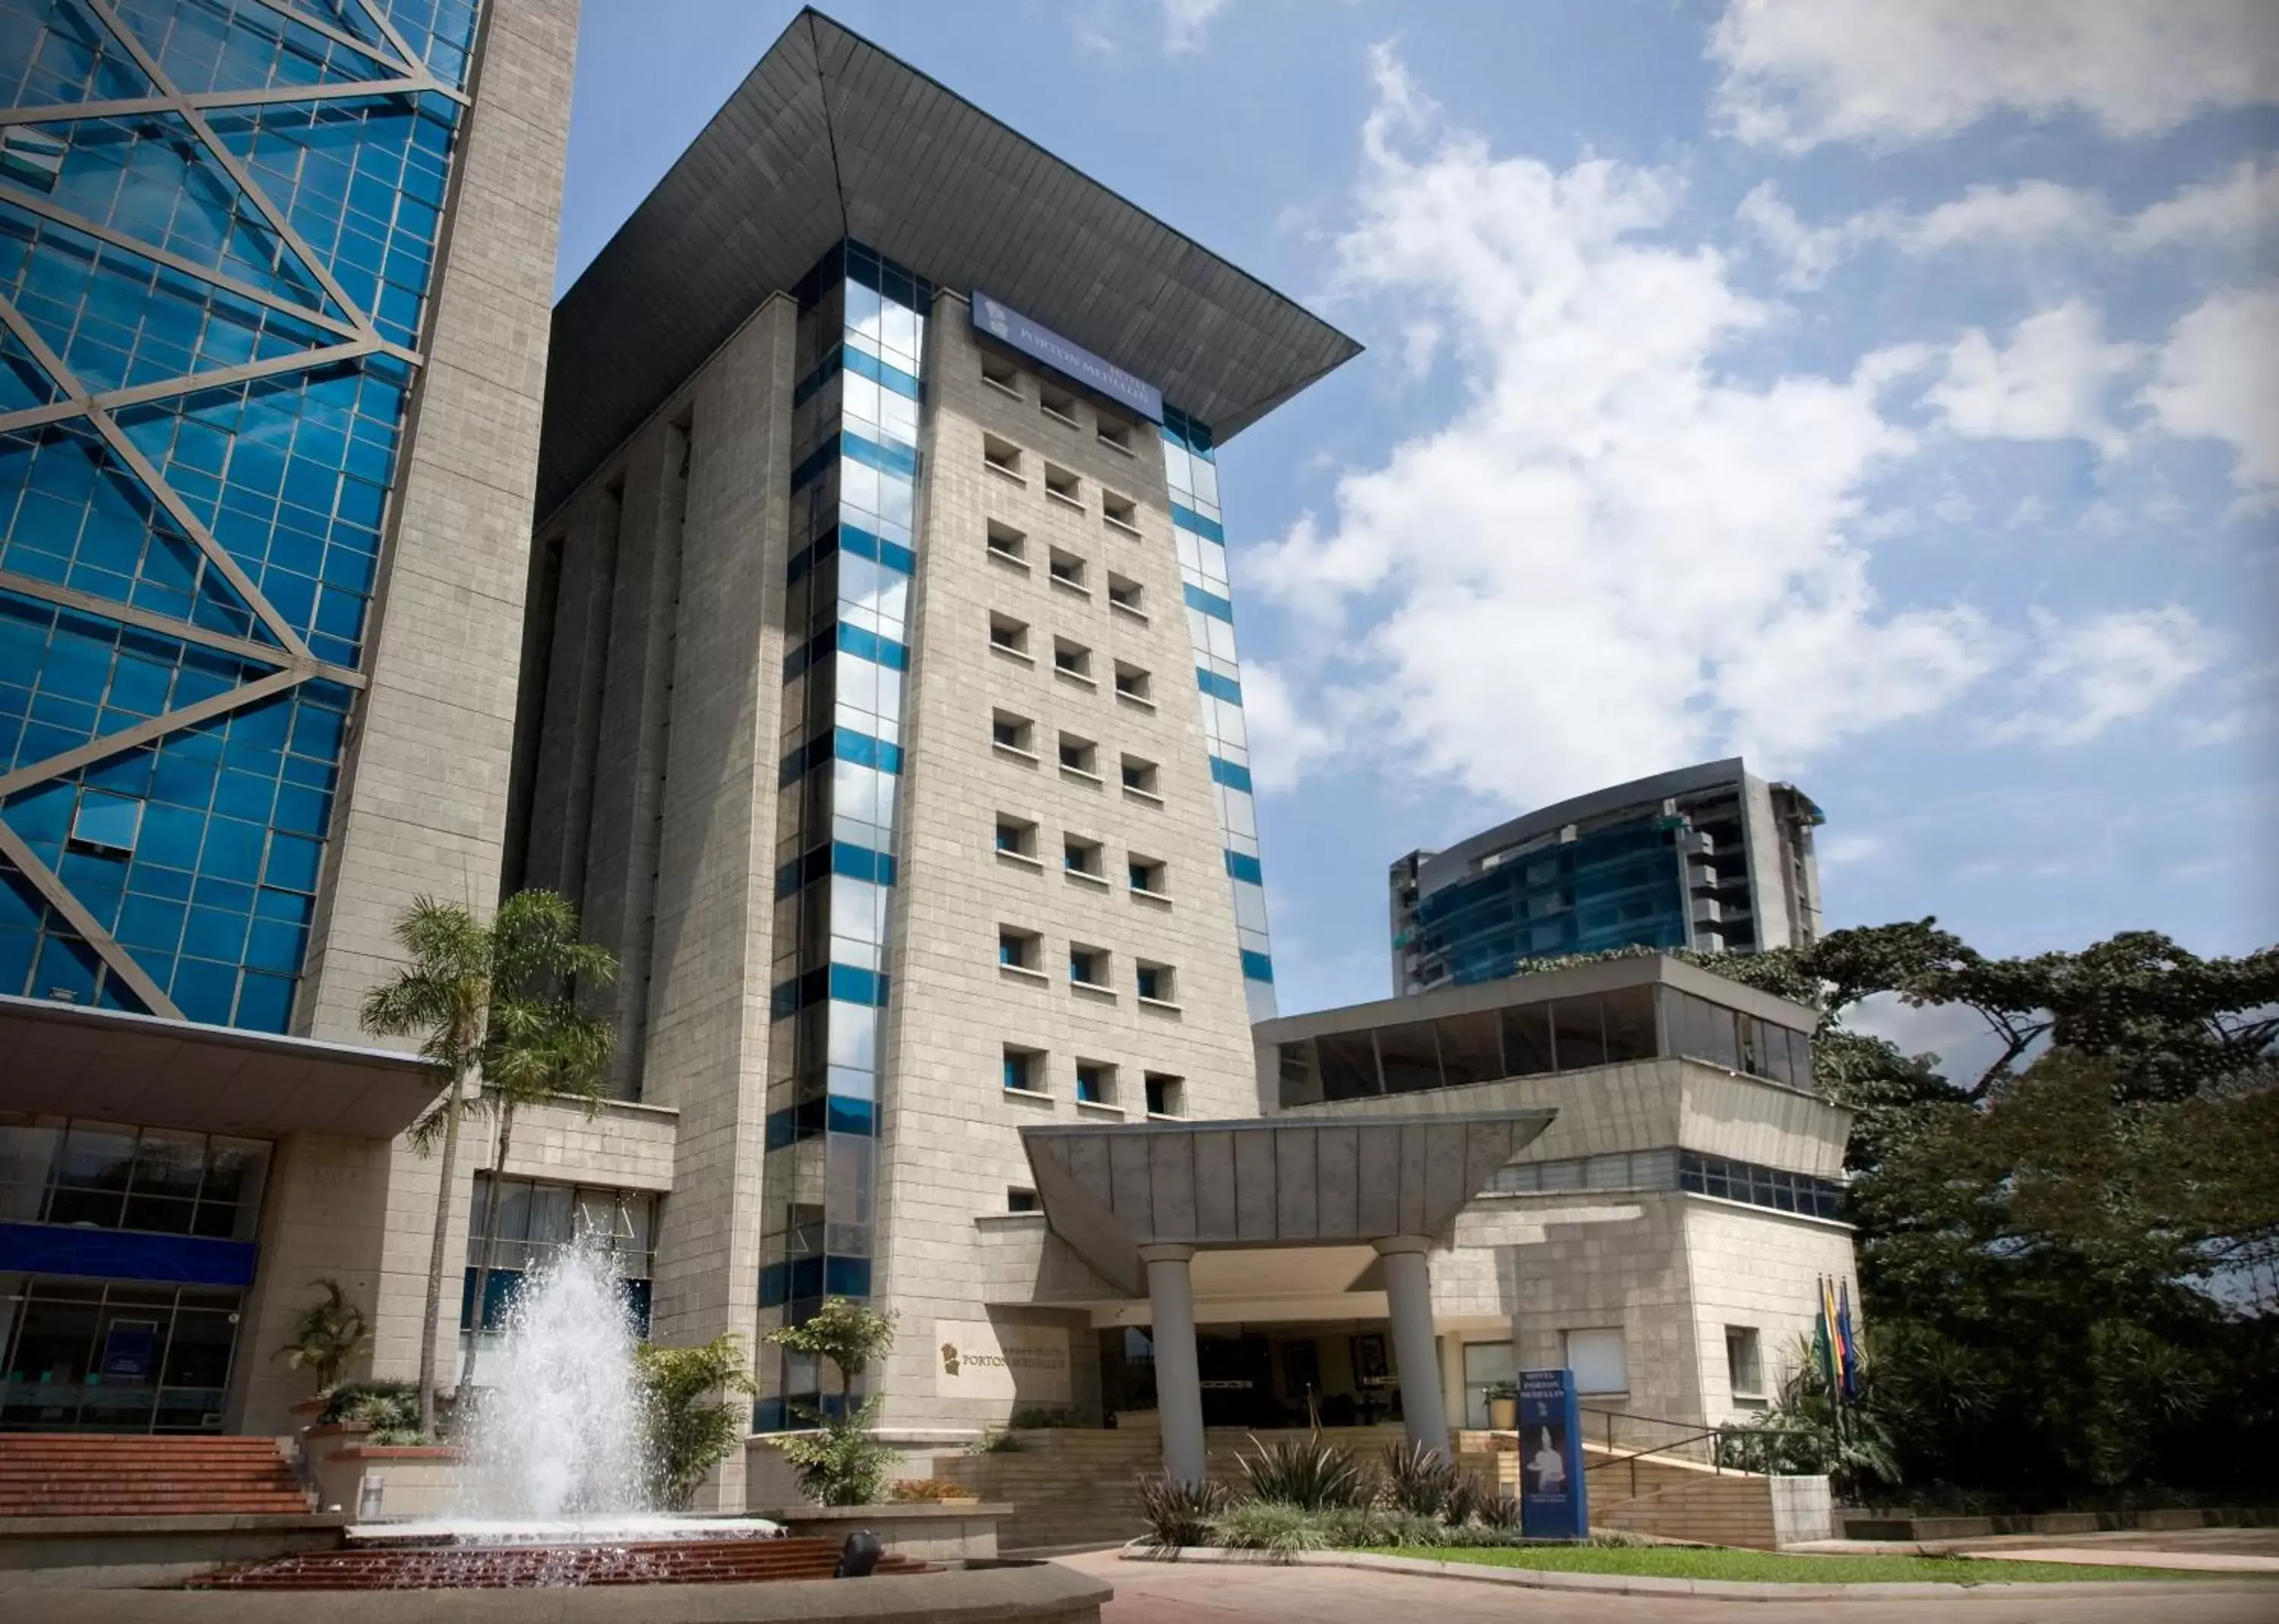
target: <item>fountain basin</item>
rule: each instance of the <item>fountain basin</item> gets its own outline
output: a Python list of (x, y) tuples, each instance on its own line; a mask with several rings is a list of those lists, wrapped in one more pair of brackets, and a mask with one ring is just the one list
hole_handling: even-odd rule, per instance
[(625, 1513), (590, 1518), (544, 1519), (439, 1519), (352, 1524), (347, 1530), (348, 1545), (356, 1549), (465, 1546), (496, 1547), (654, 1544), (739, 1539), (778, 1540), (790, 1532), (784, 1524), (764, 1517), (701, 1517), (664, 1513)]
[[(563, 1590), (633, 1585), (731, 1584), (832, 1578), (840, 1549), (833, 1540), (743, 1536), (720, 1538), (610, 1541), (565, 1544), (411, 1544), (394, 1540), (334, 1551), (293, 1555), (209, 1573), (188, 1582), (191, 1590), (282, 1591), (527, 1590)], [(910, 1558), (890, 1556), (880, 1559), (876, 1574), (909, 1575), (940, 1571)]]

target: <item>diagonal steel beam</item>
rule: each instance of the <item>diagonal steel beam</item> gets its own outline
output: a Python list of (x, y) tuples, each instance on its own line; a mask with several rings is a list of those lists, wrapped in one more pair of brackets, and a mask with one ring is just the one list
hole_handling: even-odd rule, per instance
[(149, 1013), (176, 1020), (185, 1019), (182, 1012), (118, 941), (96, 919), (5, 821), (0, 816), (0, 856), (16, 868), (144, 1005)]
[(0, 415), (0, 434), (97, 410), (117, 410), (174, 396), (199, 393), (268, 377), (318, 368), (373, 354), (380, 346), (372, 341), (357, 340), (335, 346), (278, 356), (84, 396), (70, 396), (49, 404)]
[(326, 663), (313, 662), (303, 667), (273, 645), (219, 632), (142, 608), (75, 588), (0, 568), (0, 592), (49, 603), (99, 618), (111, 620), (278, 669), (304, 670), (306, 674), (359, 690), (368, 685), (362, 672)]
[[(292, 86), (190, 93), (180, 97), (180, 102), (201, 111), (416, 94), (430, 91), (447, 92), (447, 88), (426, 78), (401, 77), (383, 80), (327, 82), (311, 86)], [(62, 123), (175, 111), (176, 99), (155, 96), (105, 101), (0, 109), (0, 125)]]
[[(412, 50), (406, 37), (397, 30), (383, 8), (369, 0), (349, 0), (387, 39), (405, 62), (417, 65), (420, 71), (428, 72), (425, 58)], [(440, 92), (464, 106), (472, 104), (467, 95), (433, 80)]]
[[(295, 631), (271, 604), (242, 565), (216, 539), (106, 411), (91, 409), (87, 418), (113, 451), (143, 482), (169, 515), (230, 583), (282, 645), (285, 653), (298, 663), (314, 663), (314, 657)], [(0, 296), (0, 320), (31, 350), (35, 360), (60, 387), (76, 395), (86, 393), (69, 367), (8, 299)]]
[(0, 799), (220, 716), (245, 707), (309, 680), (315, 673), (304, 668), (276, 672), (182, 708), (154, 716), (117, 732), (98, 737), (83, 745), (0, 775)]
[(245, 299), (275, 310), (351, 341), (377, 341), (377, 335), (364, 332), (354, 323), (325, 313), (98, 223), (43, 199), (12, 192), (0, 193), (0, 202), (46, 218)]
[(358, 39), (355, 35), (318, 19), (280, 0), (256, 0), (264, 8), (333, 42), (350, 48), (369, 60), (403, 70), (406, 74), (425, 76), (425, 65), (414, 57), (391, 61), (386, 45)]
[(355, 320), (358, 336), (379, 338), (370, 316), (349, 297), (323, 260), (315, 254), (291, 223), (218, 137), (197, 109), (192, 106), (132, 30), (119, 21), (110, 0), (81, 0), (84, 6), (102, 22), (161, 95), (173, 99), (176, 114), (188, 123), (215, 163), (227, 173), (333, 300)]

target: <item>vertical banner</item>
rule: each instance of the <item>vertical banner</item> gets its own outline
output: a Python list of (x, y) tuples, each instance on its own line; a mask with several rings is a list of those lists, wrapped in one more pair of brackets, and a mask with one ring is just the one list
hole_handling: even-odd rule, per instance
[(1587, 1495), (1579, 1406), (1572, 1372), (1564, 1368), (1522, 1371), (1518, 1384), (1518, 1421), (1523, 1536), (1529, 1538), (1581, 1539), (1588, 1534)]

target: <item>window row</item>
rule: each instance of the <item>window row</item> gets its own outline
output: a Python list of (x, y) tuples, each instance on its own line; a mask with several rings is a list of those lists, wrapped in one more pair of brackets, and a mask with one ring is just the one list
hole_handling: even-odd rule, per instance
[(1009, 1043), (1003, 1046), (1002, 1084), (1007, 1092), (1058, 1099), (1064, 1085), (1078, 1104), (1130, 1114), (1139, 1109), (1154, 1117), (1179, 1117), (1185, 1115), (1184, 1079), (1177, 1075), (1149, 1070), (1140, 1072), (1137, 1094), (1131, 1094), (1128, 1069), (1110, 1061), (1078, 1057), (1066, 1061), (1056, 1082), (1054, 1061), (1047, 1051)]
[(0, 1113), (0, 1221), (250, 1240), (254, 1236), (270, 1154), (266, 1142), (55, 1117)]
[[(988, 619), (988, 640), (992, 650), (1032, 665), (1045, 640), (1032, 637), (1032, 625), (1002, 611), (991, 611)], [(1056, 632), (1050, 639), (1050, 659), (1055, 675), (1088, 688), (1098, 688), (1097, 663), (1092, 647)], [(1155, 708), (1151, 671), (1119, 658), (1109, 661), (1116, 697), (1150, 710)]]
[[(1066, 955), (1067, 979), (1073, 989), (1113, 997), (1117, 992), (1117, 974), (1113, 950), (1071, 939)], [(1049, 980), (1044, 937), (1037, 931), (1015, 923), (1001, 923), (998, 931), (998, 967), (1044, 981)], [(1173, 967), (1146, 959), (1134, 959), (1132, 982), (1136, 995), (1142, 1002), (1170, 1006), (1175, 1004), (1176, 972)]]
[[(994, 749), (1034, 766), (1040, 758), (1035, 719), (1001, 709), (992, 711), (991, 740)], [(1101, 748), (1097, 741), (1066, 730), (1058, 731), (1055, 741), (1055, 759), (1062, 774), (1098, 785), (1103, 782)], [(1153, 803), (1161, 803), (1160, 769), (1156, 762), (1129, 753), (1120, 753), (1116, 763), (1118, 781), (1128, 795)]]
[(980, 376), (985, 385), (1025, 405), (1028, 395), (1026, 385), (1030, 378), (1035, 378), (1037, 404), (1040, 416), (1058, 427), (1080, 433), (1089, 425), (1098, 443), (1128, 456), (1136, 456), (1139, 430), (1133, 419), (1079, 398), (1075, 391), (1040, 376), (1030, 374), (1008, 357), (986, 349), (980, 355)]
[[(1089, 514), (1085, 482), (1077, 472), (1041, 457), (1034, 459), (1047, 502), (1081, 514)], [(1030, 454), (1010, 440), (986, 432), (983, 437), (983, 463), (985, 469), (1024, 486), (1029, 484)], [(1134, 540), (1140, 538), (1137, 500), (1098, 486), (1102, 524)]]
[[(1063, 873), (1109, 887), (1107, 849), (1101, 841), (1074, 832), (1063, 832), (1061, 848), (1061, 863)], [(1001, 812), (996, 817), (994, 838), (994, 850), (999, 855), (1042, 866), (1040, 826), (1034, 820)], [(1124, 872), (1129, 890), (1144, 897), (1169, 900), (1168, 866), (1165, 861), (1126, 849)]]
[[(991, 518), (986, 527), (986, 550), (991, 560), (1027, 571), (1032, 568), (1032, 553), (1028, 533), (1000, 519)], [(1089, 598), (1092, 594), (1092, 566), (1084, 557), (1055, 545), (1044, 549), (1049, 582), (1056, 587)], [(1106, 594), (1110, 608), (1143, 621), (1147, 618), (1144, 604), (1144, 590), (1140, 582), (1113, 571), (1104, 571)]]

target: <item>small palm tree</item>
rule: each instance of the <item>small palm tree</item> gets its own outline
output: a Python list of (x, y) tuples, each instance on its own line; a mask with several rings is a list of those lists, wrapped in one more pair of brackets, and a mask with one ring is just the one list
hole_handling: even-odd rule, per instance
[(329, 1391), (337, 1383), (341, 1374), (371, 1341), (367, 1320), (360, 1306), (349, 1300), (338, 1281), (327, 1277), (310, 1283), (326, 1293), (325, 1298), (303, 1310), (295, 1321), (292, 1340), (276, 1352), (292, 1369), (309, 1369), (317, 1378), (319, 1395)]
[(420, 1053), (449, 1080), (442, 1096), (411, 1129), (411, 1145), (424, 1156), (441, 1143), (441, 1178), (422, 1329), (418, 1385), (421, 1430), (431, 1438), (434, 1431), (438, 1322), (441, 1305), (448, 1233), (462, 1118), (490, 1100), (467, 1085), (480, 1076), (494, 1082), (497, 1098), (530, 1099), (547, 1092), (549, 1078), (597, 1103), (609, 1047), (609, 1030), (577, 1007), (579, 984), (605, 983), (616, 964), (605, 949), (579, 941), (576, 909), (555, 892), (526, 891), (507, 899), (487, 923), (465, 906), (418, 897), (394, 928), (409, 961), (364, 997), (362, 1027), (373, 1036), (421, 1036)]

